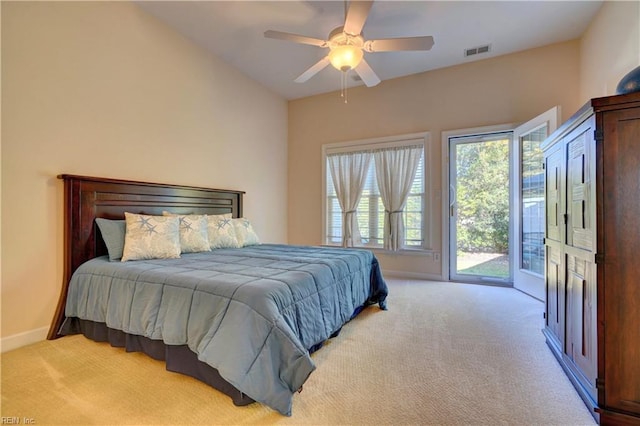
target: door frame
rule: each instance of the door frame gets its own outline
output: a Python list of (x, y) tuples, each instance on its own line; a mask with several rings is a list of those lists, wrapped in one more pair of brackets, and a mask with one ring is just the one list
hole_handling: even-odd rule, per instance
[[(443, 131), (441, 135), (442, 159), (442, 184), (440, 198), (442, 202), (441, 218), (442, 230), (441, 251), (442, 255), (441, 274), (442, 281), (450, 281), (450, 219), (449, 212), (452, 201), (450, 190), (449, 168), (450, 164), (449, 138), (486, 134), (509, 131), (513, 133), (510, 164), (510, 201), (513, 209), (517, 208), (520, 217), (520, 181), (519, 177), (520, 171), (520, 138), (521, 130), (530, 125), (540, 126), (544, 124), (543, 120), (547, 120), (548, 132), (552, 133), (560, 122), (560, 107), (556, 106), (522, 124), (511, 123), (507, 124)], [(520, 243), (519, 236), (515, 234), (520, 232), (521, 220), (519, 216), (516, 224), (512, 224), (510, 234), (510, 249), (517, 245), (517, 253), (510, 252), (511, 262), (511, 276), (515, 284), (516, 278), (516, 269), (519, 269)], [(514, 288), (524, 291), (515, 285)]]
[[(449, 147), (449, 139), (453, 137), (460, 137), (505, 132), (512, 132), (518, 125), (511, 123), (500, 125), (461, 129), (442, 132), (442, 188), (441, 192), (442, 208), (442, 247), (441, 251), (442, 255), (441, 274), (442, 281), (451, 281), (449, 272), (450, 266), (450, 221), (449, 210), (453, 200), (450, 192), (449, 165), (450, 158)], [(491, 284), (491, 282), (486, 282), (486, 284)]]

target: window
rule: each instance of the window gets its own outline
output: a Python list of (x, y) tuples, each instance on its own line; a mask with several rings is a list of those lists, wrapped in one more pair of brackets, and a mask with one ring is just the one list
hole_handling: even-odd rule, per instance
[[(330, 170), (327, 155), (336, 152), (344, 153), (383, 150), (387, 148), (421, 145), (423, 150), (402, 215), (405, 229), (401, 247), (411, 249), (421, 249), (426, 247), (424, 216), (426, 194), (425, 190), (425, 171), (424, 139), (414, 139), (398, 142), (375, 144), (362, 144), (336, 147), (335, 145), (325, 150), (324, 164), (326, 180), (325, 185), (326, 208), (325, 243), (331, 245), (342, 245), (342, 211), (337, 196)], [(367, 173), (361, 197), (358, 203), (356, 215), (362, 247), (383, 247), (383, 239), (385, 215), (385, 209), (377, 182), (375, 161), (371, 161)]]
[(547, 135), (547, 126), (531, 132), (521, 139), (521, 199), (521, 269), (535, 273), (542, 276), (544, 272), (544, 232), (545, 226), (544, 221), (545, 215), (543, 153), (540, 147)]

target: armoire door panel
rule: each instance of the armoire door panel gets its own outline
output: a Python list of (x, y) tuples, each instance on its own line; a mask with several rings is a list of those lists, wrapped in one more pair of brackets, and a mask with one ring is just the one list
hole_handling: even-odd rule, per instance
[(594, 232), (594, 209), (590, 208), (593, 202), (591, 193), (594, 188), (595, 170), (592, 163), (593, 139), (591, 134), (593, 129), (590, 119), (578, 128), (567, 145), (567, 213), (568, 217), (567, 228), (567, 245), (588, 250), (593, 250)]
[(567, 255), (566, 263), (567, 267), (567, 326), (566, 353), (580, 370), (584, 378), (584, 385), (590, 392), (594, 398), (596, 394), (595, 383), (597, 375), (597, 370), (596, 287), (594, 265), (586, 260), (571, 255)]
[(546, 273), (547, 287), (546, 302), (547, 306), (546, 325), (556, 339), (559, 347), (563, 347), (565, 339), (565, 289), (563, 271), (561, 262), (562, 258), (562, 252), (554, 247), (546, 246), (546, 265), (547, 275)]
[(545, 156), (545, 192), (546, 214), (546, 238), (556, 241), (561, 241), (561, 231), (560, 227), (562, 222), (561, 201), (561, 174), (563, 155), (562, 150), (557, 149)]

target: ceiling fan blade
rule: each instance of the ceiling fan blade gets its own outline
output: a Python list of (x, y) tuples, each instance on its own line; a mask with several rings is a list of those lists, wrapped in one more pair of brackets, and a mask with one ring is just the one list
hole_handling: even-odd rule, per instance
[(264, 37), (289, 41), (322, 47), (327, 47), (327, 42), (324, 40), (314, 38), (295, 34), (277, 31), (269, 30), (264, 32)]
[(370, 40), (365, 42), (364, 46), (364, 50), (368, 52), (402, 51), (423, 51), (430, 50), (434, 44), (434, 40), (432, 36), (424, 36), (420, 37), (392, 38), (388, 39)]
[(365, 1), (355, 0), (351, 0), (346, 15), (343, 31), (348, 34), (355, 35), (360, 35), (361, 32), (373, 3), (371, 0)]
[(324, 68), (330, 63), (328, 55), (315, 64), (294, 80), (297, 83), (302, 83), (308, 80)]
[(363, 59), (358, 66), (354, 68), (355, 71), (360, 77), (367, 87), (371, 87), (379, 84), (381, 80), (379, 78), (374, 72), (365, 60)]

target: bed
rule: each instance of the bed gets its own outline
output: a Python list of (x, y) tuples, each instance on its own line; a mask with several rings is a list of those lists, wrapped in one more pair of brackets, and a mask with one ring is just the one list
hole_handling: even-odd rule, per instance
[(287, 416), (291, 416), (293, 397), (316, 367), (309, 355), (339, 333), (342, 326), (369, 305), (376, 304), (386, 310), (387, 288), (374, 255), (366, 250), (263, 244), (253, 244), (240, 248), (225, 248), (193, 253), (182, 253), (178, 258), (136, 260), (124, 262), (112, 261), (95, 219), (118, 220), (131, 213), (159, 216), (168, 214), (229, 215), (234, 218), (242, 218), (242, 192), (61, 174), (65, 192), (64, 259), (63, 285), (48, 339), (80, 333), (93, 340), (109, 342), (128, 351), (140, 351), (165, 362), (167, 369), (194, 377), (227, 394), (237, 406), (258, 401)]

